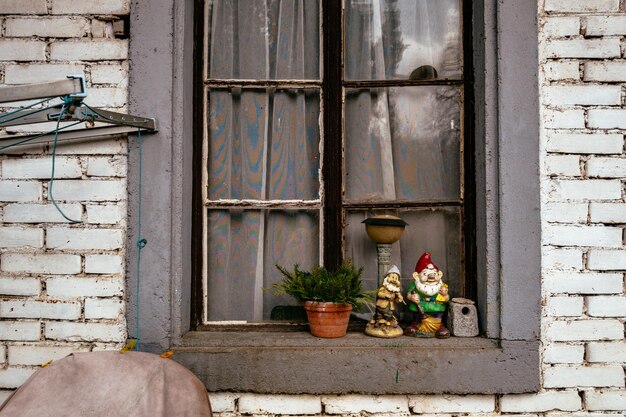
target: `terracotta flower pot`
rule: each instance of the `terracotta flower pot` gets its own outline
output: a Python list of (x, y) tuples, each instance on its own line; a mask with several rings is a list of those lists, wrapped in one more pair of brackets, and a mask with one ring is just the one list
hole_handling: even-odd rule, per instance
[(340, 304), (328, 302), (322, 302), (306, 301), (304, 305), (307, 315), (311, 333), (316, 337), (327, 338), (336, 338), (346, 336), (350, 313), (353, 307), (349, 304)]

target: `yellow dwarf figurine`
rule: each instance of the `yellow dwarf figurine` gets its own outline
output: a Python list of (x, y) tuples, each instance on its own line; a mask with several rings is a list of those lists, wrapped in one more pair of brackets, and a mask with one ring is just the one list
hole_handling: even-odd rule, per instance
[(376, 312), (374, 316), (366, 326), (365, 333), (371, 336), (385, 338), (392, 338), (401, 336), (403, 331), (398, 324), (398, 321), (395, 315), (395, 303), (405, 303), (401, 293), (400, 274), (399, 270), (395, 265), (390, 268), (385, 277), (382, 286), (378, 289), (376, 303)]
[(446, 328), (443, 322), (443, 318), (449, 300), (448, 289), (448, 285), (442, 281), (443, 274), (431, 259), (430, 253), (426, 252), (421, 256), (416, 265), (415, 271), (413, 274), (413, 281), (409, 286), (407, 293), (407, 298), (409, 301), (409, 308), (413, 316), (411, 325), (404, 330), (405, 335), (417, 337), (429, 337), (446, 338), (450, 337), (450, 333)]

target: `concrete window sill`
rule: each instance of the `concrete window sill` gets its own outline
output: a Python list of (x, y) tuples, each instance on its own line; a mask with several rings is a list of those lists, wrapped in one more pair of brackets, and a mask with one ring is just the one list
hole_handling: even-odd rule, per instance
[(453, 393), (513, 393), (534, 391), (539, 388), (538, 343), (533, 341), (498, 341), (482, 338), (419, 339), (404, 337), (393, 339), (381, 339), (369, 337), (361, 333), (350, 333), (345, 337), (337, 339), (319, 339), (305, 332), (188, 332), (174, 346), (174, 359), (191, 369), (205, 384), (209, 391), (232, 391), (274, 394), (330, 394), (353, 393), (376, 394)]

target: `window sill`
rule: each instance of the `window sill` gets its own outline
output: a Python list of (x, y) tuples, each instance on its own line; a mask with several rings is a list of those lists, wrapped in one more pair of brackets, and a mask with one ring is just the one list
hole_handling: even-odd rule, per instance
[(539, 388), (538, 341), (496, 341), (484, 338), (417, 339), (406, 337), (391, 339), (372, 338), (360, 333), (349, 333), (346, 337), (337, 339), (319, 339), (306, 332), (188, 332), (173, 346), (174, 358), (194, 372), (205, 384), (209, 391), (232, 391), (274, 394), (330, 394), (353, 393), (376, 394), (455, 393), (514, 393), (535, 391)]

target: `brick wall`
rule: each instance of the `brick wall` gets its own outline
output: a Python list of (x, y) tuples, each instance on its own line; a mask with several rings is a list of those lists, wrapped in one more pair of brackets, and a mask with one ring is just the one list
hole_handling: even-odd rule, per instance
[[(51, 167), (51, 149), (41, 147), (24, 154), (0, 155), (0, 364), (0, 401), (42, 364), (65, 356), (71, 352), (118, 348), (127, 338), (123, 303), (126, 235), (126, 141), (122, 137), (108, 140), (58, 147), (56, 160), (54, 195), (63, 211), (71, 218), (83, 220), (81, 224), (70, 224), (54, 208), (47, 196)], [(127, 101), (128, 64), (127, 60), (128, 40), (124, 38), (121, 17), (129, 13), (129, 1), (3, 0), (0, 4), (0, 82), (7, 85), (44, 82), (63, 79), (67, 74), (85, 73), (88, 84), (87, 104), (124, 112)], [(23, 126), (8, 131), (24, 131)], [(38, 126), (30, 130), (43, 130)]]
[[(626, 2), (618, 0), (539, 0), (540, 33), (540, 72), (542, 135), (543, 294), (542, 335), (542, 388), (539, 393), (517, 395), (421, 396), (270, 396), (241, 393), (215, 393), (210, 395), (214, 411), (223, 416), (270, 414), (314, 415), (401, 414), (474, 415), (622, 415), (626, 409), (626, 390), (624, 386), (626, 298), (624, 294), (626, 201), (626, 159), (624, 135), (626, 128)], [(0, 388), (16, 387), (42, 362), (63, 356), (71, 351), (113, 347), (124, 338), (123, 303), (126, 142), (115, 140), (100, 145), (70, 146), (62, 151), (57, 192), (69, 215), (82, 217), (84, 225), (64, 224), (45, 198), (49, 157), (39, 154), (0, 157), (0, 212), (2, 216), (0, 272), (0, 358), (4, 358), (4, 368), (0, 372)], [(78, 70), (87, 73), (93, 105), (121, 107), (126, 103), (126, 41), (111, 39), (111, 17), (128, 13), (128, 1), (5, 0), (0, 47), (0, 69), (5, 84), (40, 81)], [(33, 25), (31, 19), (64, 22), (61, 26), (54, 24)]]

